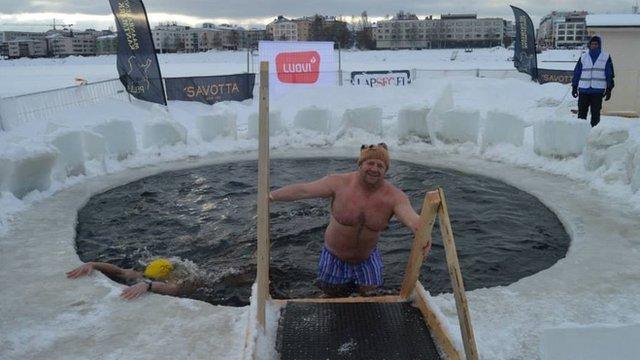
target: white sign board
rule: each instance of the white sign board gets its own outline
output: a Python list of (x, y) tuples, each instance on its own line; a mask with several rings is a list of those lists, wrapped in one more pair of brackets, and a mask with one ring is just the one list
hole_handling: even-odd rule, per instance
[(406, 85), (411, 84), (410, 71), (406, 70), (395, 70), (393, 71), (359, 71), (351, 73), (351, 81), (352, 85), (379, 88), (386, 88)]
[(334, 58), (333, 42), (305, 42), (283, 41), (259, 41), (259, 47), (260, 61), (269, 61), (269, 80), (270, 94), (278, 94), (287, 90), (323, 86), (332, 86), (336, 84), (336, 72)]

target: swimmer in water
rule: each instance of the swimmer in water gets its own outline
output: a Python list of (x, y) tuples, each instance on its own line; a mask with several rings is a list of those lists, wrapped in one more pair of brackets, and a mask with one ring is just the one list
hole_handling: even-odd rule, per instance
[(112, 264), (101, 262), (88, 262), (66, 273), (67, 278), (74, 279), (91, 274), (94, 270), (98, 270), (110, 278), (122, 281), (131, 285), (126, 287), (122, 292), (120, 296), (126, 300), (131, 300), (139, 297), (147, 292), (151, 292), (164, 295), (178, 296), (185, 292), (186, 287), (186, 283), (180, 281), (176, 276), (175, 265), (167, 259), (163, 258), (159, 258), (150, 262), (143, 271), (137, 271), (133, 269), (124, 269)]

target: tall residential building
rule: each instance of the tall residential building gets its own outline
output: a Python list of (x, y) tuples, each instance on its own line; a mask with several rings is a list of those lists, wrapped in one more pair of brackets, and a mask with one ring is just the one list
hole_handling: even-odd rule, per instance
[(156, 51), (161, 53), (172, 52), (185, 51), (185, 40), (184, 33), (191, 28), (188, 26), (177, 25), (176, 23), (167, 23), (156, 26), (152, 31), (152, 38)]
[(258, 49), (258, 44), (260, 40), (266, 40), (267, 36), (266, 29), (260, 29), (252, 28), (246, 30), (241, 33), (241, 37), (240, 48), (249, 49)]
[(587, 40), (587, 36), (585, 28), (585, 19), (588, 14), (586, 11), (576, 11), (564, 12), (554, 11), (541, 19), (537, 37), (537, 42), (539, 46), (550, 48), (573, 48), (583, 46)]
[(2, 31), (0, 34), (0, 56), (12, 58), (27, 57), (39, 57), (46, 56), (48, 51), (45, 37), (45, 33), (39, 32), (7, 31)]
[(118, 38), (116, 34), (111, 34), (109, 35), (104, 35), (96, 37), (96, 55), (102, 55), (117, 54), (118, 48)]
[(279, 41), (279, 40), (290, 41), (299, 41), (298, 32), (298, 26), (295, 22), (280, 15), (274, 20), (266, 26), (266, 31), (268, 36), (274, 40)]
[(297, 24), (298, 41), (309, 41), (311, 38), (311, 33), (310, 29), (311, 29), (312, 18), (306, 17), (301, 18), (292, 20)]
[(43, 57), (47, 55), (47, 41), (43, 38), (38, 39), (19, 39), (13, 40), (6, 42), (7, 46), (7, 54), (8, 58), (33, 57)]
[[(516, 32), (515, 31), (515, 25), (513, 21), (509, 21), (505, 20), (503, 24), (504, 24), (504, 39), (503, 39), (505, 47), (510, 46), (513, 42), (514, 41)], [(509, 39), (509, 43), (507, 43), (507, 39)]]
[(243, 37), (246, 30), (243, 28), (235, 25), (225, 24), (216, 25), (211, 23), (205, 23), (202, 28), (209, 30), (213, 30), (216, 32), (209, 34), (213, 41), (212, 46), (208, 49), (215, 49), (236, 50), (243, 47)]
[(477, 18), (477, 14), (442, 14), (440, 19), (434, 19), (430, 17), (421, 20), (412, 16), (378, 22), (374, 32), (377, 49), (427, 48), (481, 47), (503, 46), (505, 27), (504, 20), (500, 18)]
[(49, 50), (53, 56), (63, 57), (66, 56), (87, 56), (96, 55), (96, 37), (92, 35), (75, 35), (71, 36), (71, 34), (67, 35), (58, 33), (55, 33), (48, 36), (47, 38)]

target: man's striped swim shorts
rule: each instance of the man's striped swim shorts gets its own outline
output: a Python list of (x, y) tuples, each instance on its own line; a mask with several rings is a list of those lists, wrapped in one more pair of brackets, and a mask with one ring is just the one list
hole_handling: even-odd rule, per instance
[(319, 260), (318, 281), (325, 284), (334, 285), (351, 284), (369, 286), (380, 286), (384, 283), (382, 277), (383, 265), (381, 256), (377, 246), (372, 252), (368, 258), (362, 262), (358, 263), (352, 263), (343, 261), (333, 254), (324, 246)]

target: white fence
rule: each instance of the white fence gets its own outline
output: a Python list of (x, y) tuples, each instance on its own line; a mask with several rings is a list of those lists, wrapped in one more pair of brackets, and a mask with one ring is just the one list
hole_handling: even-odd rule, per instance
[(70, 107), (98, 102), (103, 99), (108, 98), (119, 98), (124, 100), (128, 100), (129, 96), (119, 79), (112, 79), (103, 81), (81, 85), (9, 97), (0, 99), (0, 129), (7, 131), (26, 123), (44, 121), (49, 120), (59, 111)]

